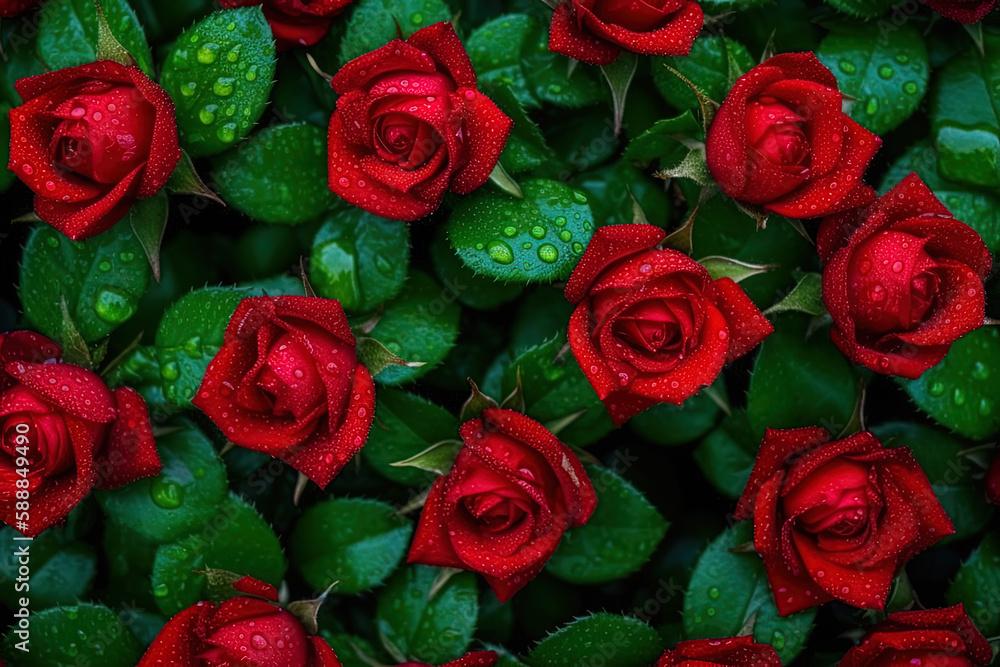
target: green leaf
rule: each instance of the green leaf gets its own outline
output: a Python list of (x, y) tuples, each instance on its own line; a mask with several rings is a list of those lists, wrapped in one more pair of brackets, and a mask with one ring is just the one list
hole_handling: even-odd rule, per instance
[(378, 377), (382, 371), (394, 367), (406, 367), (417, 368), (425, 364), (421, 362), (409, 362), (393, 353), (382, 343), (372, 338), (366, 337), (357, 338), (357, 354), (358, 362), (366, 367), (373, 377)]
[(479, 607), (475, 575), (469, 572), (461, 572), (451, 577), (431, 596), (432, 591), (441, 572), (440, 568), (421, 565), (410, 565), (395, 574), (378, 596), (375, 624), (382, 643), (397, 662), (403, 662), (408, 659), (435, 664), (440, 664), (456, 659), (465, 653), (472, 639)]
[(162, 318), (156, 336), (156, 349), (161, 371), (164, 392), (167, 398), (176, 405), (187, 408), (203, 379), (207, 366), (221, 347), (229, 321), (238, 304), (249, 295), (247, 291), (228, 288), (206, 288), (190, 292), (171, 305)]
[(430, 446), (425, 450), (407, 459), (391, 463), (395, 467), (412, 467), (439, 475), (445, 475), (450, 471), (459, 452), (463, 445), (462, 440), (444, 440)]
[(95, 492), (99, 503), (110, 520), (148, 540), (155, 542), (168, 542), (207, 526), (218, 511), (216, 505), (225, 498), (227, 488), (225, 470), (210, 440), (193, 424), (185, 420), (177, 423), (180, 429), (157, 437), (157, 448), (163, 467), (157, 476), (139, 480), (116, 490)]
[(392, 389), (383, 389), (379, 391), (374, 424), (362, 453), (366, 461), (380, 473), (394, 482), (411, 486), (424, 486), (436, 476), (420, 469), (393, 467), (393, 463), (413, 457), (436, 443), (456, 437), (459, 425), (457, 420), (451, 413), (419, 396)]
[[(637, 434), (645, 440), (665, 446), (675, 446), (698, 440), (716, 426), (722, 409), (706, 390), (688, 398), (681, 406), (664, 403), (652, 407), (630, 419), (627, 425)], [(711, 386), (722, 396), (726, 396), (726, 383), (722, 374)]]
[(373, 310), (398, 294), (403, 287), (409, 263), (410, 251), (408, 226), (401, 222), (378, 217), (361, 209), (350, 207), (328, 215), (313, 240), (309, 267), (310, 281), (319, 296), (338, 300), (347, 312), (363, 312)]
[(625, 152), (625, 157), (633, 161), (647, 163), (659, 158), (676, 157), (676, 161), (680, 160), (685, 153), (687, 148), (682, 140), (696, 139), (702, 132), (700, 123), (689, 110), (679, 116), (658, 121), (630, 142)]
[(382, 343), (389, 351), (411, 363), (425, 363), (421, 367), (395, 366), (387, 368), (378, 375), (378, 382), (383, 385), (395, 386), (415, 380), (431, 370), (445, 358), (457, 339), (460, 310), (447, 290), (443, 290), (432, 278), (422, 271), (414, 270), (400, 294), (385, 304), (384, 310), (377, 324), (370, 333), (370, 337)]
[(245, 574), (279, 587), (287, 569), (280, 542), (272, 529), (256, 510), (238, 495), (231, 491), (226, 498), (212, 506), (209, 518), (192, 533), (174, 542), (161, 545), (157, 551), (153, 566), (152, 583), (154, 598), (159, 609), (168, 617), (202, 600), (207, 599), (208, 587), (207, 570), (224, 570), (241, 575)]
[(404, 40), (420, 29), (452, 18), (450, 10), (443, 0), (361, 0), (356, 6), (347, 23), (347, 28), (340, 46), (340, 57), (343, 64), (360, 56), (375, 50), (391, 41), (401, 33)]
[(73, 241), (47, 225), (38, 225), (29, 235), (22, 258), (19, 293), (25, 311), (29, 313), (33, 324), (45, 335), (57, 339), (61, 336), (63, 319), (59, 299), (64, 296), (72, 317), (86, 342), (96, 341), (114, 330), (133, 315), (149, 282), (150, 268), (141, 245), (134, 235), (128, 222), (124, 221), (107, 231), (84, 241)]
[(865, 128), (878, 135), (882, 135), (894, 129), (914, 113), (926, 92), (930, 71), (929, 57), (923, 38), (917, 28), (908, 24), (886, 30), (882, 23), (834, 23), (831, 31), (822, 41), (815, 55), (836, 75), (841, 92), (855, 98), (850, 113), (851, 117)]
[(738, 283), (750, 277), (764, 273), (772, 269), (776, 265), (760, 264), (755, 264), (721, 256), (709, 256), (698, 260), (708, 271), (713, 279), (729, 278)]
[(89, 370), (94, 370), (94, 365), (90, 350), (79, 331), (69, 312), (65, 297), (60, 297), (60, 307), (63, 318), (62, 332), (60, 338), (63, 350), (62, 358), (65, 362), (83, 367)]
[(247, 135), (264, 112), (272, 86), (276, 65), (274, 43), (270, 28), (261, 8), (257, 6), (215, 12), (186, 30), (177, 38), (164, 64), (161, 83), (175, 103), (177, 121), (182, 146), (194, 157), (213, 155), (222, 152)]
[[(96, 0), (62, 0), (57, 8), (54, 2), (44, 13), (45, 19), (38, 23), (37, 53), (40, 60), (53, 70), (68, 68), (98, 61), (99, 27)], [(142, 27), (135, 13), (125, 0), (100, 0), (112, 37), (136, 60), (139, 67), (150, 77), (154, 73), (151, 51)]]
[(256, 133), (236, 150), (227, 151), (212, 160), (212, 174), (215, 185), (225, 202), (253, 219), (276, 224), (299, 224), (320, 216), (334, 200), (327, 182), (327, 142), (325, 130), (309, 124), (292, 124), (267, 127)]
[(962, 453), (969, 445), (956, 438), (932, 427), (913, 423), (891, 422), (870, 429), (886, 447), (904, 446), (909, 448), (928, 477), (936, 496), (953, 522), (956, 533), (944, 539), (955, 541), (969, 537), (983, 530), (990, 521), (994, 512), (993, 505), (983, 502), (984, 491), (972, 476), (981, 470), (974, 461)]
[(180, 159), (165, 187), (167, 191), (171, 193), (191, 195), (198, 197), (204, 197), (223, 205), (226, 204), (203, 181), (195, 168), (190, 155), (182, 149)]
[(525, 197), (518, 199), (497, 191), (484, 188), (461, 200), (448, 221), (447, 229), (451, 243), (467, 266), (477, 273), (509, 282), (527, 283), (567, 279), (593, 235), (593, 215), (584, 194), (555, 181), (535, 178), (521, 184)]
[[(539, 21), (533, 16), (526, 14), (510, 14), (497, 17), (482, 24), (465, 41), (465, 45), (476, 72), (479, 86), (499, 105), (510, 94), (526, 107), (538, 107), (538, 102), (530, 90), (526, 74), (522, 66), (521, 55), (533, 46), (541, 29)], [(500, 106), (506, 112), (506, 106)]]
[(166, 227), (169, 210), (169, 202), (166, 193), (162, 191), (153, 197), (135, 202), (128, 213), (127, 218), (134, 234), (142, 247), (154, 277), (158, 282), (161, 276), (160, 255), (160, 249)]
[(115, 37), (111, 30), (104, 12), (99, 2), (95, 6), (98, 19), (98, 41), (96, 51), (96, 59), (113, 61), (126, 66), (136, 66), (137, 62)]
[(858, 384), (854, 369), (848, 360), (832, 343), (826, 328), (815, 331), (807, 338), (808, 317), (785, 315), (774, 322), (776, 331), (763, 342), (754, 367), (747, 398), (747, 411), (755, 440), (759, 442), (767, 428), (790, 428), (820, 426), (836, 435), (850, 420), (858, 399)]
[(761, 559), (756, 553), (735, 553), (730, 550), (753, 541), (752, 522), (743, 522), (726, 530), (707, 547), (697, 561), (684, 597), (684, 630), (686, 639), (700, 639), (737, 636), (753, 616), (753, 635), (757, 642), (773, 645), (783, 664), (788, 664), (803, 650), (811, 632), (817, 610), (813, 608), (784, 617), (779, 616)]
[(996, 613), (1000, 605), (1000, 536), (995, 532), (987, 532), (978, 546), (963, 563), (946, 594), (947, 604), (952, 605), (961, 603), (979, 630), (986, 636), (995, 636), (1000, 630), (1000, 616)]
[(6, 583), (0, 589), (0, 602), (13, 611), (19, 607), (19, 599), (28, 591), (18, 591), (15, 585), (19, 572), (19, 559), (14, 555), (21, 546), (28, 546), (30, 553), (30, 598), (32, 611), (63, 604), (70, 604), (87, 597), (91, 589), (97, 570), (97, 555), (93, 545), (75, 539), (68, 531), (55, 528), (48, 529), (28, 543), (18, 531), (5, 525), (0, 531), (0, 548), (4, 549), (5, 556), (0, 559), (0, 579)]
[(768, 316), (773, 316), (785, 312), (803, 313), (815, 316), (826, 314), (826, 309), (822, 299), (822, 275), (818, 273), (806, 273), (800, 279), (793, 289), (786, 296), (766, 310), (764, 314)]
[(292, 531), (289, 544), (291, 561), (311, 588), (323, 590), (338, 581), (333, 593), (348, 595), (364, 592), (383, 583), (398, 566), (405, 556), (412, 532), (412, 525), (407, 519), (398, 515), (395, 508), (387, 503), (362, 498), (337, 498), (324, 501), (309, 508), (296, 523)]
[(1000, 80), (1000, 33), (988, 28), (984, 33), (984, 50), (982, 55), (971, 43), (965, 51), (952, 59), (935, 73), (935, 82), (930, 105), (931, 135), (938, 152), (940, 175), (952, 181), (995, 189), (1000, 186), (1000, 121), (995, 105), (995, 90)]
[(490, 99), (514, 122), (499, 162), (511, 175), (537, 168), (551, 163), (556, 159), (555, 154), (547, 144), (539, 128), (527, 114), (511, 86), (497, 85), (489, 90)]
[(696, 40), (687, 56), (656, 57), (652, 59), (653, 80), (658, 91), (670, 104), (678, 109), (697, 109), (699, 105), (698, 99), (691, 89), (664, 65), (675, 68), (714, 101), (722, 102), (738, 77), (752, 68), (756, 63), (749, 51), (737, 41), (718, 35), (705, 35)]
[(693, 453), (693, 457), (703, 473), (716, 489), (727, 498), (736, 499), (742, 494), (750, 475), (760, 441), (754, 439), (745, 410), (739, 410), (724, 419), (720, 425), (703, 439)]
[(926, 371), (916, 380), (898, 380), (918, 408), (946, 427), (974, 440), (985, 440), (1000, 431), (1000, 410), (997, 406), (1000, 395), (1000, 333), (998, 327), (985, 326), (966, 335), (955, 342), (946, 356), (939, 364)]
[(564, 535), (556, 551), (546, 565), (548, 572), (564, 580), (578, 584), (596, 584), (622, 579), (639, 570), (646, 562), (664, 537), (669, 524), (639, 490), (611, 469), (587, 463), (586, 470), (597, 493), (598, 501), (597, 509), (585, 525), (569, 529)]
[(516, 283), (505, 283), (489, 277), (478, 275), (465, 265), (451, 247), (445, 228), (440, 226), (430, 247), (431, 258), (437, 277), (454, 298), (464, 305), (481, 310), (492, 310), (518, 297), (523, 292), (523, 286)]
[(610, 88), (612, 96), (613, 124), (615, 135), (620, 134), (623, 122), (627, 95), (638, 66), (638, 57), (635, 53), (625, 50), (613, 63), (601, 67), (602, 72)]
[[(578, 667), (584, 665), (613, 664), (617, 667), (645, 667), (654, 663), (663, 651), (662, 641), (655, 630), (639, 619), (603, 612), (599, 612), (573, 621), (548, 636), (532, 649), (525, 662), (531, 667)], [(610, 654), (614, 662), (605, 662)]]
[(143, 652), (143, 647), (116, 612), (103, 605), (88, 603), (82, 603), (71, 606), (57, 607), (31, 613), (29, 650), (25, 652), (14, 647), (21, 639), (13, 630), (8, 633), (3, 643), (3, 655), (11, 664), (20, 667), (75, 667), (85, 664), (107, 667), (132, 667), (137, 663)]

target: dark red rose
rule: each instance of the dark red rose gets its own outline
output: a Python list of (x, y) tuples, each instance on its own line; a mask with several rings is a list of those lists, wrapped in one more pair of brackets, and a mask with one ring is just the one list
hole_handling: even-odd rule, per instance
[(263, 5), (263, 12), (269, 23), (279, 51), (302, 46), (312, 46), (319, 42), (329, 31), (333, 18), (351, 4), (352, 0), (220, 0), (223, 7), (232, 8)]
[[(455, 660), (440, 666), (443, 667), (493, 667), (496, 663), (498, 659), (498, 655), (492, 651), (475, 651)], [(434, 667), (428, 663), (414, 662), (403, 663), (398, 667)]]
[(716, 379), (725, 364), (746, 354), (773, 331), (773, 327), (739, 287), (729, 278), (713, 280), (705, 268), (681, 252), (655, 247), (667, 236), (663, 230), (653, 225), (615, 225), (598, 229), (565, 287), (566, 298), (577, 306), (569, 322), (568, 338), (574, 355), (617, 426), (646, 409), (661, 402), (679, 404)]
[(623, 50), (648, 55), (672, 56), (687, 55), (703, 26), (703, 11), (697, 3), (689, 0), (565, 0), (555, 8), (550, 28), (549, 50), (593, 65), (607, 65), (615, 61)]
[(442, 22), (417, 31), (407, 41), (396, 40), (345, 65), (332, 80), (332, 86), (340, 96), (329, 126), (329, 183), (332, 191), (350, 203), (382, 217), (410, 221), (426, 216), (438, 208), (446, 190), (465, 195), (486, 183), (504, 147), (512, 122), (491, 100), (477, 90), (476, 76), (469, 57), (450, 23)]
[(192, 403), (209, 417), (232, 443), (280, 458), (324, 488), (365, 443), (372, 422), (375, 396), (370, 372), (356, 360), (355, 339), (338, 301), (313, 297), (281, 296), (246, 298), (239, 304), (226, 330), (223, 345), (210, 364)]
[(780, 54), (755, 67), (737, 81), (714, 118), (707, 137), (706, 156), (711, 173), (722, 190), (733, 199), (791, 218), (811, 218), (846, 210), (869, 203), (875, 197), (872, 188), (861, 181), (864, 172), (881, 144), (881, 139), (862, 127), (842, 112), (842, 97), (833, 74), (811, 52)]
[(598, 501), (587, 474), (575, 454), (542, 425), (514, 411), (494, 408), (484, 411), (482, 417), (465, 422), (460, 432), (465, 445), (460, 451), (450, 472), (435, 481), (427, 498), (408, 557), (408, 562), (464, 569), (482, 573), (502, 603), (538, 574), (569, 527), (586, 524)]
[(152, 427), (144, 400), (130, 388), (109, 389), (98, 375), (81, 367), (60, 362), (61, 350), (54, 342), (38, 334), (23, 331), (0, 334), (0, 431), (2, 438), (0, 453), (0, 513), (5, 523), (32, 537), (61, 520), (94, 488), (111, 489), (158, 473), (161, 467), (153, 438)]
[(830, 336), (843, 353), (854, 361), (878, 372), (915, 379), (942, 360), (955, 340), (982, 325), (985, 317), (985, 293), (983, 283), (993, 261), (979, 233), (954, 218), (915, 174), (911, 174), (892, 190), (866, 208), (829, 217), (821, 223), (817, 242), (819, 254), (824, 263), (823, 299), (834, 321)]
[(948, 608), (899, 612), (891, 614), (867, 633), (859, 645), (852, 648), (839, 663), (839, 667), (884, 667), (917, 665), (923, 667), (984, 667), (992, 661), (993, 653), (990, 644), (965, 613), (963, 606), (959, 604)]
[(751, 635), (731, 638), (691, 640), (678, 643), (674, 649), (667, 650), (656, 663), (657, 667), (782, 667), (777, 652), (769, 645), (756, 643)]
[(767, 429), (748, 483), (734, 514), (738, 520), (753, 516), (755, 549), (761, 554), (780, 615), (786, 615), (836, 599), (861, 608), (883, 609), (895, 575), (910, 558), (955, 531), (953, 525), (937, 499), (923, 470), (906, 447), (884, 448), (871, 433), (862, 432), (840, 441), (829, 442), (829, 432), (819, 427), (784, 430)]
[(38, 0), (0, 0), (0, 18), (10, 18), (16, 16), (37, 4)]
[(9, 167), (35, 194), (35, 214), (73, 240), (86, 239), (108, 229), (126, 215), (134, 200), (152, 197), (164, 187), (181, 156), (173, 103), (165, 91), (136, 67), (128, 67), (112, 61), (101, 61), (17, 80), (15, 87), (25, 104), (10, 111), (11, 143)]
[(341, 667), (341, 663), (325, 640), (318, 636), (309, 636), (297, 617), (273, 603), (278, 601), (277, 589), (247, 576), (234, 584), (235, 589), (255, 597), (236, 597), (216, 605), (211, 602), (200, 602), (175, 615), (162, 629), (141, 659), (137, 667), (168, 665), (172, 667), (229, 667), (235, 665), (252, 665), (256, 667)]
[(995, 7), (997, 0), (923, 0), (929, 7), (944, 17), (957, 22), (968, 24), (975, 23), (986, 17)]
[(998, 450), (993, 459), (987, 471), (985, 478), (985, 490), (987, 499), (994, 505), (1000, 505), (1000, 450)]

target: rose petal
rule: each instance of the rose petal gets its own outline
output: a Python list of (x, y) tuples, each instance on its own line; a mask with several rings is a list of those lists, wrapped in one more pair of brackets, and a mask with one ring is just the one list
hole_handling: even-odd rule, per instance
[(743, 356), (759, 344), (774, 331), (774, 327), (740, 287), (728, 277), (714, 281), (721, 294), (715, 303), (724, 316), (728, 325), (729, 347), (726, 360), (731, 362)]
[(586, 296), (591, 286), (609, 265), (632, 254), (648, 249), (662, 241), (667, 234), (660, 228), (653, 225), (615, 225), (598, 228), (566, 285), (565, 294), (568, 301), (578, 303)]
[(618, 59), (622, 49), (618, 46), (608, 42), (582, 29), (578, 23), (572, 0), (565, 0), (554, 9), (550, 26), (549, 43), (549, 50), (592, 65), (608, 65)]
[(138, 393), (126, 386), (113, 390), (119, 417), (113, 422), (104, 448), (97, 462), (98, 477), (97, 486), (102, 489), (114, 489), (139, 479), (158, 474), (162, 467), (157, 451), (146, 403)]

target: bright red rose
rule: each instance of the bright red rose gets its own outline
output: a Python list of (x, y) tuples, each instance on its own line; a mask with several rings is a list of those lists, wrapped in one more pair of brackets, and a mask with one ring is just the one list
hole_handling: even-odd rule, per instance
[(201, 385), (192, 403), (209, 417), (232, 443), (280, 458), (324, 488), (366, 441), (372, 421), (375, 397), (372, 378), (367, 368), (357, 362), (354, 336), (338, 301), (313, 297), (281, 296), (244, 298), (229, 322), (221, 349), (209, 365)]
[(819, 254), (824, 263), (823, 299), (834, 321), (830, 336), (843, 353), (854, 361), (878, 372), (915, 379), (942, 360), (955, 340), (982, 325), (985, 317), (985, 292), (983, 284), (993, 261), (981, 237), (972, 228), (955, 219), (915, 174), (911, 174), (892, 190), (866, 208), (830, 217), (821, 222), (817, 242)]
[(741, 289), (729, 278), (713, 280), (705, 268), (681, 252), (655, 247), (667, 236), (663, 230), (653, 225), (615, 225), (598, 229), (565, 288), (566, 299), (577, 305), (569, 324), (568, 337), (574, 355), (617, 426), (646, 409), (661, 402), (679, 404), (716, 379), (725, 364), (746, 354), (774, 330), (772, 326)]
[[(496, 653), (492, 651), (477, 651), (440, 666), (443, 667), (492, 667), (496, 664), (498, 657)], [(428, 663), (414, 662), (403, 663), (398, 667), (434, 667)]]
[(751, 635), (731, 638), (691, 640), (678, 643), (674, 649), (667, 650), (656, 663), (657, 667), (782, 667), (777, 652), (769, 645), (756, 643)]
[(721, 189), (733, 199), (791, 218), (812, 218), (846, 210), (869, 203), (875, 197), (872, 188), (861, 181), (864, 173), (882, 140), (842, 113), (842, 97), (833, 74), (811, 52), (780, 54), (755, 67), (737, 81), (714, 118), (707, 137), (706, 156), (711, 173)]
[(748, 483), (737, 505), (736, 519), (754, 518), (754, 546), (762, 558), (779, 612), (783, 616), (836, 599), (861, 608), (883, 609), (895, 574), (913, 556), (954, 531), (953, 525), (938, 501), (925, 474), (906, 447), (884, 448), (872, 434), (864, 431), (843, 440), (830, 442), (828, 431), (818, 427), (783, 430), (767, 429)]
[(210, 602), (200, 602), (175, 615), (162, 629), (136, 667), (152, 667), (162, 665), (173, 667), (229, 667), (233, 665), (252, 665), (256, 667), (341, 667), (341, 663), (325, 640), (318, 636), (309, 636), (297, 617), (273, 603), (278, 601), (277, 591), (273, 586), (245, 576), (234, 584), (234, 589), (255, 597), (236, 597), (216, 605)]
[(96, 373), (60, 361), (61, 349), (54, 342), (38, 334), (23, 331), (0, 334), (0, 483), (0, 514), (4, 522), (28, 536), (34, 536), (63, 519), (94, 488), (111, 489), (158, 473), (161, 467), (145, 402), (136, 392), (128, 388), (109, 389)]
[(10, 18), (16, 16), (37, 4), (38, 0), (0, 0), (0, 18)]
[(329, 31), (333, 18), (351, 4), (352, 0), (220, 0), (223, 7), (232, 8), (263, 5), (263, 12), (269, 23), (279, 51), (302, 46), (311, 46), (319, 42)]
[(646, 55), (673, 56), (687, 55), (703, 26), (703, 11), (697, 3), (689, 0), (565, 0), (555, 8), (550, 28), (549, 50), (593, 65), (606, 65), (615, 61), (623, 50)]
[(441, 22), (418, 31), (405, 41), (396, 40), (345, 65), (333, 79), (332, 86), (340, 96), (329, 126), (329, 184), (332, 191), (350, 203), (382, 217), (410, 221), (422, 218), (438, 208), (446, 190), (465, 195), (486, 183), (504, 147), (512, 122), (491, 100), (477, 90), (476, 76), (469, 57), (450, 23)]
[(989, 643), (965, 613), (963, 606), (959, 604), (948, 608), (899, 612), (891, 614), (867, 633), (859, 645), (852, 648), (839, 663), (839, 667), (884, 667), (918, 665), (922, 667), (984, 667), (992, 662), (993, 652)]
[(923, 0), (929, 7), (944, 17), (957, 22), (968, 24), (975, 23), (986, 17), (995, 7), (997, 0)]
[(86, 239), (108, 229), (125, 216), (135, 199), (151, 198), (165, 186), (181, 156), (173, 103), (165, 91), (136, 67), (128, 67), (112, 61), (101, 61), (21, 79), (14, 84), (25, 104), (10, 111), (11, 143), (9, 167), (35, 194), (35, 214), (73, 240)]
[(536, 576), (553, 553), (566, 529), (586, 523), (598, 502), (592, 484), (577, 456), (540, 424), (514, 411), (494, 408), (485, 410), (482, 417), (465, 422), (460, 431), (465, 446), (461, 449), (450, 472), (435, 481), (424, 506), (407, 562), (465, 569), (482, 573), (502, 603)]

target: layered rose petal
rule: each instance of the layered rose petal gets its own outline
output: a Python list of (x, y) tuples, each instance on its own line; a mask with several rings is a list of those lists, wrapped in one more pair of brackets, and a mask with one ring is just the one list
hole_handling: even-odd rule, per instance
[(994, 8), (997, 0), (925, 0), (926, 4), (936, 12), (948, 19), (962, 23), (969, 24), (978, 22), (987, 16)]
[(751, 635), (720, 639), (703, 639), (683, 641), (665, 652), (656, 663), (656, 667), (680, 667), (704, 665), (710, 665), (722, 667), (780, 667), (781, 663), (777, 652), (769, 645), (756, 643)]
[(231, 8), (257, 6), (263, 5), (264, 14), (269, 23), (279, 51), (283, 51), (301, 46), (312, 46), (319, 42), (328, 32), (333, 18), (351, 4), (352, 0), (220, 0), (223, 7)]

